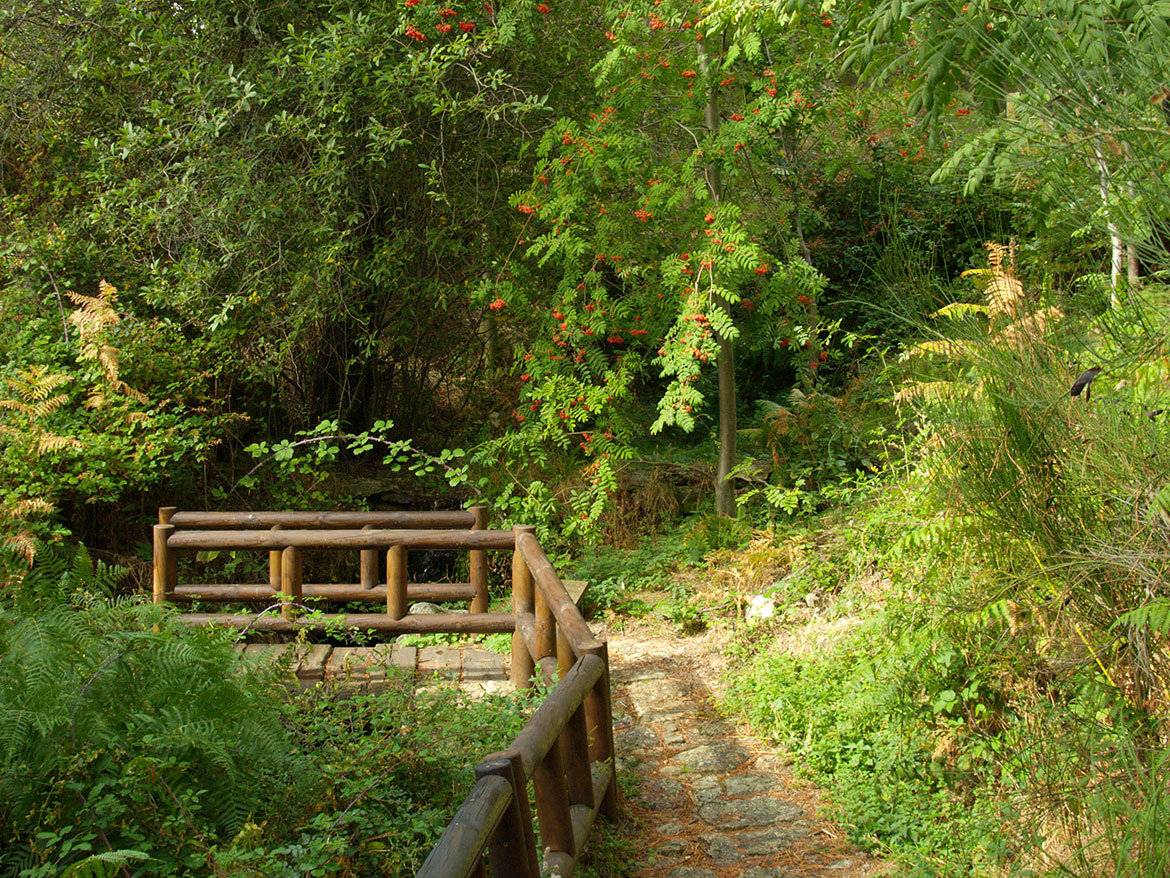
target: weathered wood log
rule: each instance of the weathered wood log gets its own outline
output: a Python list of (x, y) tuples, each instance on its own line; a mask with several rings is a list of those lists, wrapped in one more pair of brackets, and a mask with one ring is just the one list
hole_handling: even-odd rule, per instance
[(538, 581), (534, 590), (534, 612), (536, 628), (536, 649), (533, 653), (533, 658), (539, 662), (548, 657), (556, 657), (556, 637), (557, 633), (555, 617), (545, 596), (545, 590)]
[[(173, 552), (168, 552), (167, 560), (166, 581), (168, 585), (167, 593), (168, 597), (178, 583), (178, 561), (177, 554)], [(159, 510), (159, 524), (173, 524), (172, 519), (176, 511), (176, 507), (161, 507)]]
[(571, 807), (566, 787), (564, 769), (559, 746), (552, 746), (536, 764), (533, 780), (537, 814), (540, 827), (542, 844), (554, 851), (563, 852), (574, 858), (578, 855), (573, 830)]
[(387, 552), (387, 575), (386, 608), (387, 615), (392, 619), (402, 619), (407, 613), (407, 549), (400, 544), (389, 548)]
[[(528, 619), (533, 617), (534, 607), (534, 579), (518, 547), (513, 551), (512, 568), (512, 605), (513, 615), (518, 619)], [(530, 648), (523, 631), (518, 628), (512, 637), (510, 678), (514, 687), (518, 689), (530, 688), (534, 666), (533, 654), (536, 643), (534, 636)], [(517, 525), (514, 529), (516, 542), (524, 533), (533, 533), (535, 528)]]
[(431, 614), (407, 615), (400, 619), (391, 619), (385, 614), (325, 614), (288, 620), (276, 616), (251, 614), (191, 613), (179, 615), (176, 620), (190, 625), (216, 625), (260, 631), (274, 631), (325, 630), (338, 626), (360, 630), (397, 634), (440, 633), (465, 634), (512, 633), (515, 627), (512, 614)]
[(582, 657), (549, 695), (514, 741), (513, 746), (521, 755), (526, 777), (531, 778), (536, 765), (555, 744), (562, 728), (606, 670), (603, 660), (593, 654)]
[[(597, 681), (585, 697), (584, 704), (591, 763), (614, 765), (615, 751), (613, 731), (611, 695), (607, 643), (601, 643), (597, 646), (588, 648), (586, 654), (600, 661), (603, 669)], [(607, 819), (617, 821), (620, 806), (615, 774), (600, 801), (600, 806)]]
[(168, 545), (168, 541), (174, 530), (174, 524), (158, 524), (153, 527), (153, 602), (162, 603), (168, 600), (175, 587), (175, 580), (171, 578), (173, 566), (172, 552)]
[[(281, 588), (281, 563), (283, 550), (279, 549), (274, 549), (269, 552), (269, 583), (273, 589), (278, 590)], [(280, 525), (274, 525), (269, 529), (274, 531), (282, 529)]]
[(302, 602), (303, 560), (301, 551), (292, 545), (283, 550), (281, 561), (281, 615), (284, 620), (292, 620), (297, 613), (297, 605)]
[(562, 731), (559, 742), (562, 760), (564, 767), (569, 800), (572, 805), (584, 805), (591, 809), (594, 805), (586, 715), (582, 705), (572, 715)]
[[(416, 875), (416, 878), (469, 878), (481, 864), (483, 853), (512, 800), (512, 790), (506, 778), (490, 775), (480, 779), (459, 809)], [(513, 873), (503, 872), (495, 874), (508, 875)]]
[[(359, 580), (363, 588), (372, 589), (378, 585), (379, 562), (379, 552), (375, 549), (364, 549), (360, 551)], [(373, 529), (368, 525), (361, 529), (366, 530)]]
[(476, 767), (477, 779), (489, 776), (497, 776), (505, 779), (509, 784), (511, 791), (511, 802), (490, 842), (489, 855), (493, 875), (520, 878), (539, 878), (540, 872), (530, 809), (527, 793), (527, 782), (523, 777), (519, 754), (514, 751), (506, 751), (488, 757)]
[(572, 599), (568, 594), (535, 536), (533, 532), (516, 531), (516, 546), (531, 571), (533, 577), (556, 621), (577, 654), (601, 644), (593, 635)]
[(461, 550), (479, 549), (492, 550), (514, 549), (514, 537), (511, 531), (431, 530), (298, 530), (286, 529), (281, 531), (215, 530), (179, 531), (169, 537), (168, 544), (172, 550), (216, 550), (279, 549), (292, 546), (303, 549), (384, 549), (400, 544), (412, 549)]
[(360, 512), (269, 511), (251, 512), (178, 511), (173, 513), (170, 522), (183, 529), (225, 529), (229, 530), (266, 529), (276, 525), (292, 529), (357, 529), (367, 526), (378, 528), (418, 528), (449, 529), (472, 528), (476, 522), (472, 511), (442, 511), (420, 512), (386, 511)]
[[(590, 834), (598, 812), (597, 808), (587, 808), (582, 805), (573, 805), (571, 809), (573, 830), (579, 852), (583, 850), (586, 842)], [(570, 857), (567, 853), (556, 851), (548, 851), (546, 857), (546, 867), (549, 872), (569, 878), (574, 874), (579, 858)], [(595, 792), (594, 799), (599, 801), (604, 791), (612, 781), (612, 772), (608, 766), (596, 766), (593, 775), (593, 784)]]
[[(212, 602), (251, 601), (267, 601), (277, 596), (280, 590), (269, 585), (249, 584), (190, 584), (177, 586), (170, 599), (178, 602), (198, 600)], [(312, 584), (306, 583), (301, 586), (304, 598), (317, 598), (339, 602), (356, 602), (383, 603), (386, 599), (386, 585), (379, 585), (367, 590), (358, 584)], [(439, 603), (471, 601), (475, 594), (474, 586), (466, 583), (407, 583), (407, 602), (426, 601)]]
[[(473, 613), (487, 612), (489, 603), (487, 555), (485, 551), (476, 548), (469, 553), (469, 579), (476, 589), (476, 594), (469, 607), (469, 611)], [(476, 506), (468, 510), (474, 516), (475, 522), (472, 529), (479, 531), (486, 531), (487, 513), (487, 508), (483, 506)]]

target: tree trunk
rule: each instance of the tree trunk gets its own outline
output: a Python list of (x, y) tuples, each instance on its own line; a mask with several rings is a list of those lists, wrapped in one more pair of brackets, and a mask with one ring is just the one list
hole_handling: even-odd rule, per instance
[(1109, 209), (1109, 194), (1111, 187), (1111, 173), (1103, 151), (1099, 145), (1095, 145), (1094, 150), (1098, 167), (1100, 192), (1106, 215), (1108, 232), (1110, 237), (1111, 249), (1110, 271), (1111, 287), (1110, 305), (1115, 308), (1118, 304), (1118, 286), (1125, 262), (1125, 249), (1116, 224)]
[[(736, 394), (733, 345), (731, 340), (718, 335), (716, 339), (719, 346), (718, 373), (719, 426), (718, 433), (718, 453), (715, 480), (715, 509), (717, 515), (732, 516), (736, 513), (735, 495), (730, 475), (735, 463), (736, 453)], [(706, 129), (712, 134), (717, 133), (720, 127), (718, 86), (709, 73), (706, 49), (700, 51), (701, 67), (709, 82), (705, 112)], [(704, 168), (710, 198), (717, 204), (723, 199), (721, 169), (715, 162)], [(728, 303), (721, 299), (715, 303), (718, 308), (729, 309)]]

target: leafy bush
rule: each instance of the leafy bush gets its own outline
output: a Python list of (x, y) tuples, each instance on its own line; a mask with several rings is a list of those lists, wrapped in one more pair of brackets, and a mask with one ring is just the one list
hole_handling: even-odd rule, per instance
[(257, 665), (240, 660), (232, 632), (188, 628), (161, 606), (109, 599), (121, 571), (92, 564), (83, 550), (70, 559), (43, 554), (30, 574), (8, 585), (0, 611), (0, 876), (147, 875), (359, 876), (412, 874), (470, 788), (476, 756), (502, 748), (517, 734), (532, 705), (520, 695), (474, 702), (452, 692), (415, 693), (405, 684), (380, 695), (339, 700), (324, 688), (290, 699), (283, 664)]

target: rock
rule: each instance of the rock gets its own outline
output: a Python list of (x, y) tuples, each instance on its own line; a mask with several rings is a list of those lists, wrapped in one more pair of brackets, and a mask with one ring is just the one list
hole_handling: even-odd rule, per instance
[(699, 817), (706, 822), (717, 825), (724, 829), (735, 829), (768, 826), (777, 822), (793, 820), (804, 815), (803, 809), (796, 805), (768, 797), (760, 797), (738, 800), (732, 802), (718, 801), (709, 803), (699, 808)]
[(442, 614), (446, 612), (443, 608), (433, 603), (427, 602), (417, 602), (410, 605), (408, 613), (413, 615), (434, 614)]
[(639, 791), (648, 810), (657, 811), (671, 810), (684, 807), (689, 803), (684, 788), (680, 782), (672, 778), (666, 777), (652, 778), (640, 785)]
[(815, 609), (822, 607), (828, 602), (825, 594), (818, 590), (814, 590), (806, 595), (804, 599), (805, 604), (810, 608)]
[(723, 781), (723, 787), (728, 798), (741, 798), (748, 795), (773, 791), (780, 785), (780, 779), (772, 775), (768, 775), (748, 773), (744, 773), (730, 776)]
[(737, 842), (742, 852), (749, 857), (772, 856), (790, 847), (799, 839), (809, 834), (809, 830), (804, 826), (779, 828), (773, 827), (759, 831), (744, 833), (737, 837)]
[(745, 622), (749, 625), (755, 625), (773, 618), (776, 608), (776, 601), (772, 598), (762, 594), (756, 594), (750, 599), (745, 610)]
[(707, 869), (685, 866), (676, 869), (669, 873), (668, 878), (719, 878), (716, 874)]
[(727, 836), (721, 835), (706, 835), (699, 838), (704, 849), (711, 858), (718, 865), (742, 859), (743, 855)]
[(716, 772), (727, 774), (735, 771), (748, 757), (747, 751), (735, 741), (718, 741), (711, 744), (705, 744), (677, 753), (671, 760), (685, 770), (707, 773)]
[(653, 750), (659, 747), (659, 741), (653, 731), (643, 726), (631, 726), (615, 730), (615, 745), (620, 752), (633, 751), (637, 752)]

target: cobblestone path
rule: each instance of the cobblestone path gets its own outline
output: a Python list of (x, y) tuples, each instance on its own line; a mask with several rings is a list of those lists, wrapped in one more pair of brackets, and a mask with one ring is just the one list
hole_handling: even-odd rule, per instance
[(856, 878), (886, 874), (890, 866), (850, 846), (839, 827), (818, 816), (818, 790), (794, 779), (784, 759), (736, 722), (719, 717), (714, 708), (725, 658), (708, 645), (705, 639), (650, 636), (640, 631), (635, 634), (609, 634), (616, 743), (620, 768), (635, 779), (637, 793), (625, 804), (642, 825), (636, 848), (649, 852), (649, 865), (637, 872), (637, 878)]

